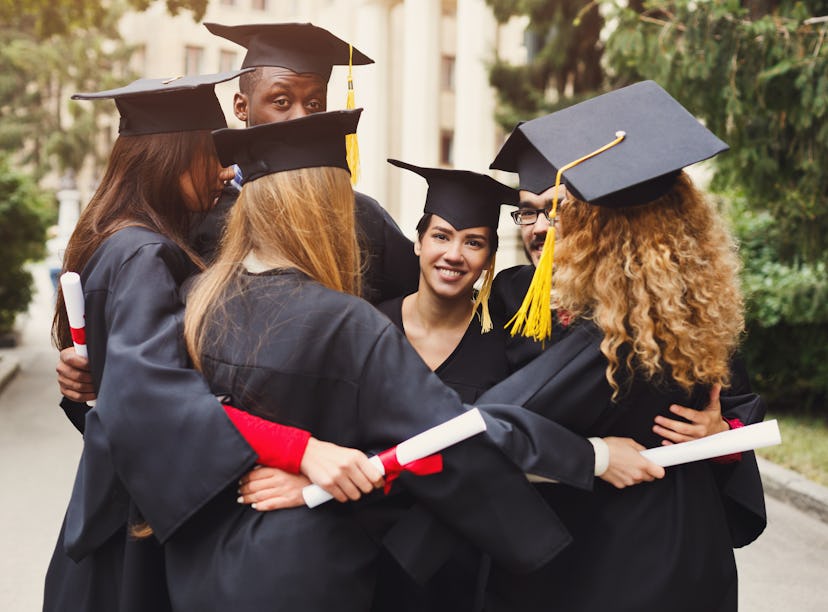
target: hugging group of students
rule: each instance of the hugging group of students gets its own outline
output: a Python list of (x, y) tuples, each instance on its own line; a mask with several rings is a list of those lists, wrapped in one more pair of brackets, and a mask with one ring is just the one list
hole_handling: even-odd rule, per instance
[[(332, 65), (372, 61), (327, 31), (307, 23), (206, 27), (248, 48), (241, 72), (138, 81), (119, 89), (75, 97), (115, 99), (122, 121), (100, 186), (84, 210), (64, 256), (64, 268), (82, 274), (89, 364), (72, 355), (70, 331), (60, 295), (52, 331), (64, 359), (58, 367), (64, 410), (85, 438), (76, 481), (46, 579), (44, 611), (207, 611), (736, 610), (737, 584), (733, 548), (752, 542), (765, 527), (763, 494), (753, 453), (662, 469), (643, 458), (640, 449), (699, 437), (763, 419), (764, 405), (747, 387), (735, 353), (743, 327), (737, 253), (716, 210), (681, 169), (727, 148), (652, 81), (634, 84), (515, 127), (491, 167), (518, 174), (519, 190), (472, 171), (420, 167), (411, 160), (389, 162), (428, 181), (426, 203), (413, 245), (375, 200), (352, 190), (345, 136), (356, 133), (361, 109), (326, 112), (326, 88)], [(479, 407), (488, 430), (442, 452), (442, 470), (424, 476), (405, 472), (384, 492), (382, 474), (365, 458), (468, 410)], [(493, 274), (500, 206), (512, 206), (533, 263)], [(233, 112), (250, 127), (228, 130), (213, 85), (240, 76)], [(314, 481), (338, 500), (312, 509), (302, 505), (301, 489)], [(514, 314), (534, 339), (503, 330)]]

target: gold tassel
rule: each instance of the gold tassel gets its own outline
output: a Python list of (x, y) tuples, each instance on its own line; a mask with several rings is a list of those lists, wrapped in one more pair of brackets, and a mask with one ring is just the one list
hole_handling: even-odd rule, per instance
[(555, 231), (555, 219), (557, 215), (558, 192), (563, 172), (613, 147), (622, 141), (626, 134), (622, 131), (617, 131), (615, 140), (592, 152), (560, 168), (557, 173), (550, 220), (551, 224), (546, 236), (541, 256), (533, 276), (530, 286), (518, 311), (505, 326), (512, 326), (510, 332), (512, 336), (520, 333), (524, 336), (542, 342), (551, 336), (552, 326), (551, 306), (552, 274), (554, 266)]
[[(352, 186), (356, 184), (358, 180), (360, 171), (359, 149), (357, 133), (346, 135), (346, 157), (351, 175), (351, 180)], [(353, 85), (352, 68), (353, 47), (349, 43), (349, 56), (348, 75), (347, 79), (348, 85), (348, 89), (346, 101), (346, 109), (350, 110), (355, 108), (355, 94)]]
[(495, 262), (496, 253), (492, 253), (489, 266), (485, 273), (483, 283), (478, 293), (473, 305), (473, 318), (477, 312), (478, 308), (482, 303), (481, 322), (481, 333), (487, 333), (493, 329), (493, 325), (489, 309), (488, 299), (489, 299), (494, 278)]

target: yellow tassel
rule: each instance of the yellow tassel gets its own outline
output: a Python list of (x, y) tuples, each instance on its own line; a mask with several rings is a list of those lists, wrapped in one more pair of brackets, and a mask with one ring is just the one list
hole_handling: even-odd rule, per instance
[(555, 228), (558, 200), (558, 192), (563, 172), (615, 146), (625, 138), (625, 133), (620, 131), (616, 133), (616, 139), (593, 152), (563, 166), (557, 172), (550, 220), (551, 224), (546, 236), (541, 256), (533, 276), (530, 286), (518, 311), (505, 326), (512, 326), (510, 332), (512, 336), (520, 333), (524, 336), (539, 341), (543, 341), (551, 336), (552, 326), (551, 306), (552, 274), (554, 266)]
[[(346, 157), (351, 175), (351, 180), (352, 186), (356, 184), (358, 180), (360, 171), (359, 148), (357, 133), (346, 135)], [(346, 101), (346, 109), (350, 110), (355, 108), (355, 94), (353, 85), (352, 68), (352, 63), (353, 47), (349, 44), (349, 62), (347, 82), (348, 82), (348, 89)]]
[(478, 308), (482, 303), (481, 322), (481, 333), (487, 333), (493, 329), (493, 325), (489, 309), (488, 299), (490, 295), (494, 277), (495, 261), (496, 254), (492, 253), (490, 264), (484, 275), (484, 280), (480, 290), (473, 304), (472, 318), (477, 312)]

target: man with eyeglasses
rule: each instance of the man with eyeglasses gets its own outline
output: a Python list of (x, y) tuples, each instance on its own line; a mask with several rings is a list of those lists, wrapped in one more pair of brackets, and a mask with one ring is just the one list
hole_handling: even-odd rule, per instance
[[(549, 216), (555, 191), (554, 186), (539, 195), (527, 190), (521, 190), (519, 208), (511, 213), (512, 219), (519, 227), (526, 255), (534, 267), (540, 259), (548, 230), (551, 224)], [(567, 195), (566, 189), (562, 184), (558, 189), (558, 199), (559, 203), (566, 199)], [(559, 219), (554, 220), (557, 224)]]

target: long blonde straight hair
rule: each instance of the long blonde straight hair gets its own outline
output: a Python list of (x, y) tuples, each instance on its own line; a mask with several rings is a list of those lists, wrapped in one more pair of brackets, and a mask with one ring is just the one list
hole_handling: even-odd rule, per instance
[(205, 341), (215, 342), (233, 326), (222, 316), (223, 305), (233, 293), (235, 281), (244, 270), (242, 262), (251, 251), (265, 264), (296, 268), (330, 289), (359, 296), (361, 287), (360, 258), (354, 215), (354, 196), (348, 172), (343, 169), (331, 167), (315, 167), (274, 173), (245, 184), (230, 214), (218, 257), (213, 265), (200, 276), (188, 298), (185, 316), (185, 337), (189, 353), (196, 367), (200, 369)]
[(729, 383), (729, 362), (744, 329), (743, 302), (738, 276), (740, 264), (734, 242), (717, 210), (695, 189), (688, 176), (682, 172), (672, 190), (654, 202), (639, 206), (611, 209), (576, 201), (563, 206), (560, 213), (564, 234), (559, 243), (554, 278), (555, 304), (575, 315), (593, 320), (605, 335), (600, 348), (609, 363), (605, 374), (617, 398), (620, 388), (615, 376), (622, 370), (643, 376), (647, 380), (672, 380), (688, 392), (697, 384)]

